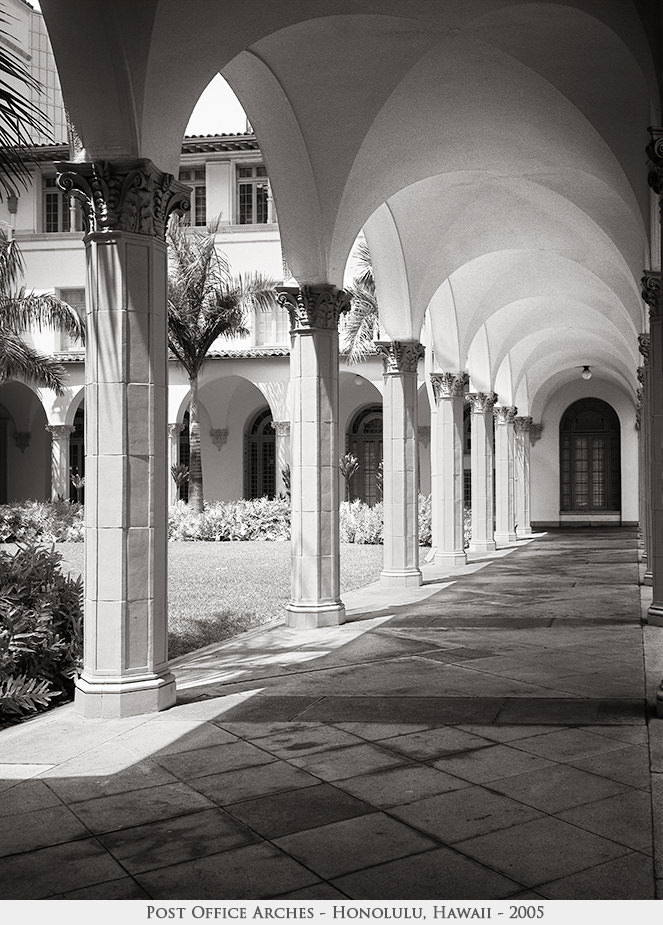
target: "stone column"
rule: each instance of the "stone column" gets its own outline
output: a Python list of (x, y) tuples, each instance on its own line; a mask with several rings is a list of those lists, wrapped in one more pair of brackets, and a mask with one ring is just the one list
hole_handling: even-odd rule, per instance
[(173, 466), (177, 466), (179, 461), (179, 439), (183, 429), (183, 424), (175, 423), (168, 423), (169, 448), (168, 455), (168, 466), (169, 502), (172, 506), (178, 499), (178, 488), (170, 473)]
[(424, 348), (418, 341), (376, 342), (376, 348), (384, 363), (383, 426), (383, 490), (384, 522), (383, 537), (384, 563), (380, 581), (391, 587), (419, 586), (423, 581), (419, 565), (418, 507), (418, 445), (417, 371), (419, 359), (423, 356)]
[(436, 407), (431, 417), (432, 426), (431, 443), (432, 465), (432, 544), (435, 551), (434, 560), (436, 564), (444, 566), (462, 566), (467, 562), (464, 546), (463, 426), (464, 395), (469, 381), (468, 373), (453, 373), (431, 373), (430, 378)]
[(517, 407), (501, 406), (494, 409), (495, 443), (495, 511), (496, 515), (495, 542), (503, 544), (516, 542), (515, 473), (515, 448), (514, 423), (517, 412)]
[(471, 405), (471, 457), (472, 501), (472, 533), (469, 552), (483, 553), (495, 551), (493, 506), (494, 482), (493, 461), (494, 457), (493, 442), (493, 408), (498, 396), (494, 393), (482, 393), (471, 393), (466, 396)]
[(283, 472), (286, 467), (290, 466), (290, 436), (291, 428), (290, 421), (273, 421), (272, 425), (275, 432), (275, 466), (276, 496), (287, 494), (283, 476)]
[(74, 425), (46, 425), (45, 428), (52, 436), (51, 451), (51, 497), (55, 502), (59, 497), (69, 499), (69, 438), (74, 429)]
[(650, 505), (652, 522), (650, 547), (647, 551), (648, 559), (648, 568), (652, 573), (653, 600), (648, 610), (648, 621), (655, 625), (663, 625), (663, 325), (661, 289), (661, 273), (647, 270), (642, 278), (643, 298), (649, 307), (650, 329), (650, 342), (648, 376), (649, 396), (651, 400), (649, 419), (651, 447), (649, 478), (650, 482)]
[(652, 573), (649, 559), (652, 542), (651, 472), (651, 423), (652, 405), (650, 391), (649, 366), (650, 338), (649, 332), (638, 335), (640, 353), (643, 357), (643, 364), (638, 370), (638, 377), (640, 384), (640, 404), (638, 420), (639, 440), (640, 498), (640, 518), (644, 550), (643, 559), (646, 563), (646, 568), (643, 580), (644, 584), (651, 586), (652, 582)]
[(532, 418), (528, 416), (517, 416), (514, 421), (515, 443), (515, 490), (516, 532), (517, 538), (532, 536), (532, 531), (530, 519), (530, 433), (533, 422)]
[(339, 527), (338, 420), (339, 387), (338, 356), (338, 323), (341, 314), (349, 310), (349, 297), (332, 285), (316, 285), (297, 288), (284, 287), (280, 290), (279, 301), (289, 311), (291, 327), (291, 474), (292, 544), (291, 599), (287, 606), (287, 625), (294, 627), (316, 627), (341, 624), (345, 619), (345, 608), (340, 599), (339, 561), (340, 557)]
[(102, 162), (58, 164), (59, 185), (80, 200), (85, 215), (87, 276), (87, 330), (85, 412), (86, 438), (86, 534), (84, 667), (76, 686), (76, 709), (87, 717), (120, 717), (165, 709), (175, 702), (175, 679), (167, 670), (167, 443), (166, 258), (165, 227), (169, 212), (189, 207), (186, 188), (145, 159), (120, 159)]

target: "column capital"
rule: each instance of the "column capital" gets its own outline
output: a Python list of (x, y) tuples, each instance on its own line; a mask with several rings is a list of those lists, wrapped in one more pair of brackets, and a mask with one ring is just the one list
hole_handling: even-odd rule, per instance
[(651, 126), (647, 129), (650, 135), (650, 141), (646, 148), (648, 160), (648, 182), (653, 191), (659, 196), (663, 195), (663, 127), (655, 127)]
[(350, 310), (350, 297), (346, 292), (332, 285), (304, 285), (300, 287), (277, 287), (279, 303), (289, 312), (291, 332), (315, 329), (337, 331), (340, 315)]
[(642, 333), (638, 335), (638, 341), (639, 351), (644, 359), (644, 366), (648, 366), (650, 346), (650, 333)]
[(661, 273), (656, 271), (646, 270), (641, 280), (642, 290), (642, 297), (644, 301), (649, 307), (649, 313), (650, 321), (655, 321), (660, 319), (661, 311)]
[(499, 406), (493, 408), (493, 414), (497, 425), (513, 424), (517, 414), (517, 407), (513, 406)]
[(228, 428), (221, 428), (219, 429), (210, 429), (209, 433), (212, 441), (219, 452), (227, 441), (228, 435)]
[(184, 423), (170, 423), (167, 425), (168, 429), (168, 433), (170, 438), (174, 438), (180, 435), (184, 429)]
[(273, 420), (271, 425), (277, 436), (282, 437), (286, 437), (290, 435), (290, 427), (291, 425), (289, 420), (283, 421), (275, 421)]
[(89, 162), (56, 162), (58, 186), (78, 200), (82, 206), (87, 234), (96, 233), (112, 233), (121, 231), (155, 237), (163, 241), (169, 216), (174, 212), (184, 213), (189, 210), (190, 190), (171, 175), (161, 171), (147, 158), (119, 158), (118, 159)]
[(379, 341), (375, 342), (376, 353), (383, 359), (385, 375), (401, 375), (405, 373), (416, 373), (419, 360), (423, 357), (425, 348), (422, 344), (414, 340), (396, 340), (392, 341)]
[(479, 392), (477, 393), (467, 393), (465, 397), (470, 404), (472, 413), (491, 413), (498, 398), (497, 393), (489, 393)]
[(530, 434), (530, 442), (533, 446), (541, 437), (543, 429), (543, 423), (532, 423), (529, 430)]
[(636, 373), (637, 379), (641, 387), (644, 387), (646, 380), (647, 370), (645, 365), (637, 367)]
[(533, 418), (530, 416), (516, 416), (514, 419), (514, 428), (517, 433), (530, 433), (533, 425)]
[(75, 429), (74, 425), (58, 424), (59, 425), (47, 424), (44, 429), (51, 434), (53, 438), (59, 440), (67, 438)]
[(469, 384), (469, 374), (465, 372), (451, 373), (453, 372), (430, 373), (430, 379), (436, 403), (438, 403), (443, 399), (449, 399), (457, 397), (462, 397), (466, 391)]
[[(636, 392), (635, 421), (635, 428), (638, 432), (641, 428), (641, 424), (644, 396), (644, 387), (639, 387)], [(638, 373), (642, 368), (640, 366)]]

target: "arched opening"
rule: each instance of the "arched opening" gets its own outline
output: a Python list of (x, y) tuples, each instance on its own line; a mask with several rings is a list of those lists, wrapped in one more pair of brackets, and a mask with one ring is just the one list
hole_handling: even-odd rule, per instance
[(254, 416), (245, 435), (245, 497), (249, 499), (265, 497), (273, 498), (276, 494), (276, 442), (271, 409), (265, 407)]
[(74, 428), (69, 438), (69, 500), (84, 503), (84, 483), (80, 480), (84, 479), (85, 471), (84, 426), (84, 408), (80, 407), (76, 412), (73, 423)]
[[(190, 463), (190, 448), (189, 425), (189, 413), (187, 410), (183, 417), (182, 428), (179, 435), (178, 458), (178, 463), (188, 468)], [(178, 498), (183, 501), (188, 502), (188, 480), (179, 485), (178, 490)]]
[(383, 457), (383, 414), (381, 405), (375, 404), (362, 409), (353, 417), (347, 436), (347, 451), (358, 459), (359, 465), (357, 470), (350, 480), (350, 499), (356, 498), (372, 506), (382, 498), (381, 481), (381, 465)]
[(620, 426), (618, 416), (611, 406), (604, 401), (594, 398), (587, 398), (575, 402), (567, 408), (560, 423), (560, 512), (581, 513), (606, 513), (620, 511), (621, 504)]

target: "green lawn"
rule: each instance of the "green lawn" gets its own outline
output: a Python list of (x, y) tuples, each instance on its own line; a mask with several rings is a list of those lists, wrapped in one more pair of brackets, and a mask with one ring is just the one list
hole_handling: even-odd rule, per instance
[[(184, 542), (169, 542), (169, 655), (175, 657), (234, 635), (252, 627), (283, 617), (290, 590), (290, 542), (253, 542), (228, 543)], [(383, 546), (343, 544), (341, 559), (341, 593), (366, 585), (377, 578), (382, 566)], [(82, 573), (84, 557), (84, 543), (67, 543), (56, 546), (63, 556), (65, 570)]]

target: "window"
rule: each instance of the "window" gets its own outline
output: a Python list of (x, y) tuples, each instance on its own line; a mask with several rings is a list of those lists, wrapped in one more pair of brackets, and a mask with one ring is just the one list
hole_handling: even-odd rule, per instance
[(358, 459), (359, 465), (357, 470), (350, 480), (349, 491), (351, 500), (358, 498), (371, 506), (382, 498), (382, 480), (381, 465), (383, 457), (383, 414), (381, 405), (371, 405), (361, 410), (353, 420), (348, 433), (346, 443), (348, 451)]
[(249, 499), (265, 497), (274, 498), (276, 493), (276, 440), (275, 433), (272, 423), (272, 414), (269, 408), (265, 408), (255, 416), (245, 436), (245, 497)]
[(82, 230), (82, 219), (80, 205), (68, 194), (57, 187), (56, 177), (43, 177), (43, 230), (47, 233), (59, 233)]
[(608, 404), (598, 399), (585, 399), (576, 402), (567, 409), (560, 422), (560, 507), (562, 511), (618, 511), (620, 507), (620, 427), (617, 415)]
[(265, 224), (271, 222), (269, 203), (270, 199), (269, 185), (265, 165), (237, 166), (237, 218), (238, 224)]
[(192, 188), (191, 199), (191, 224), (195, 226), (206, 226), (207, 222), (206, 211), (206, 172), (204, 167), (196, 167), (194, 168), (186, 168), (180, 170), (179, 179)]
[(269, 309), (256, 309), (255, 316), (255, 340), (257, 346), (271, 345), (269, 346), (289, 344), (289, 338), (290, 324), (288, 310), (279, 305)]
[[(85, 288), (64, 288), (57, 291), (58, 298), (67, 303), (74, 308), (81, 318), (85, 318), (86, 311)], [(60, 351), (82, 350), (84, 345), (75, 340), (65, 333), (60, 334)]]

